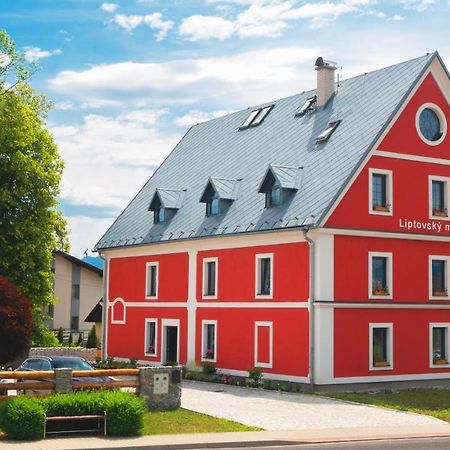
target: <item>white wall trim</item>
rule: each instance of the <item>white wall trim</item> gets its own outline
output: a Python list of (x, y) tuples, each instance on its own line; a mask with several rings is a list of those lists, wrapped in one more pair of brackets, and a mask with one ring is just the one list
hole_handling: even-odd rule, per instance
[(336, 377), (326, 382), (318, 383), (316, 384), (339, 384), (364, 383), (383, 382), (406, 381), (436, 380), (443, 379), (450, 379), (450, 371), (447, 372), (439, 373), (406, 374), (398, 375), (382, 375), (351, 377)]
[[(393, 203), (393, 174), (392, 170), (373, 168), (369, 168), (368, 173), (369, 190), (368, 201), (368, 211), (370, 215), (392, 216), (394, 204)], [(386, 197), (387, 211), (378, 211), (373, 209), (373, 175), (377, 175), (375, 174), (386, 175)]]
[[(392, 253), (388, 252), (374, 252), (370, 251), (368, 255), (368, 299), (393, 299), (393, 258)], [(373, 280), (372, 276), (373, 262), (373, 257), (381, 257), (386, 258), (386, 280), (388, 292), (388, 295), (377, 295), (373, 293)]]
[[(420, 234), (404, 232), (394, 232), (386, 231), (366, 230), (343, 228), (321, 228), (319, 233), (338, 235), (343, 235), (357, 237), (379, 237), (389, 239), (403, 239), (412, 240), (431, 241), (450, 242), (450, 235), (445, 235), (441, 236), (430, 234)], [(448, 230), (450, 233), (450, 224)]]
[[(260, 308), (289, 309), (304, 309), (308, 308), (308, 301), (288, 302), (281, 301), (277, 302), (255, 302), (251, 300), (247, 302), (202, 302), (196, 304), (196, 308), (247, 308), (256, 309)], [(189, 308), (189, 304), (186, 302), (126, 302), (127, 308), (183, 308)], [(109, 302), (109, 306), (113, 305)]]
[(163, 365), (166, 361), (166, 344), (165, 327), (172, 326), (177, 327), (177, 362), (179, 362), (180, 352), (180, 319), (162, 319), (161, 330), (162, 334), (161, 343), (161, 362)]
[[(206, 257), (208, 258), (203, 258), (202, 263), (202, 299), (213, 300), (218, 298), (218, 257)], [(207, 274), (207, 266), (209, 262), (215, 262), (215, 278), (214, 295), (206, 295), (208, 279)]]
[[(449, 291), (450, 267), (450, 256), (438, 255), (429, 255), (428, 264), (429, 271), (428, 272), (429, 297), (430, 300), (450, 300)], [(437, 296), (433, 295), (432, 276), (432, 261), (435, 260), (445, 261), (445, 274), (444, 272), (445, 280), (445, 288), (447, 292), (447, 296)]]
[[(393, 361), (393, 323), (369, 323), (369, 370), (372, 371), (389, 370), (393, 370), (394, 366)], [(389, 364), (389, 366), (378, 367), (373, 365), (373, 330), (376, 328), (384, 328), (388, 330), (387, 335), (387, 361)]]
[[(273, 368), (273, 322), (265, 321), (256, 321), (254, 331), (254, 366), (264, 368)], [(269, 327), (269, 362), (258, 362), (258, 327)]]
[[(217, 336), (217, 320), (202, 320), (201, 337), (201, 361), (210, 362), (216, 362), (217, 360), (218, 345)], [(211, 358), (205, 358), (206, 350), (206, 340), (205, 331), (207, 325), (214, 325), (214, 358), (210, 359)]]
[[(450, 323), (429, 323), (429, 362), (430, 368), (450, 368), (450, 357), (449, 353), (450, 345)], [(433, 356), (433, 328), (446, 328), (446, 354), (447, 364), (435, 364)]]
[[(256, 254), (255, 257), (255, 299), (273, 299), (274, 287), (273, 282), (274, 282), (273, 278), (274, 264), (274, 253), (265, 253), (263, 254)], [(259, 294), (259, 288), (261, 280), (261, 259), (270, 259), (270, 294), (264, 295), (266, 294)]]
[(386, 158), (397, 159), (411, 161), (427, 163), (434, 164), (443, 165), (447, 166), (450, 165), (450, 158), (449, 160), (441, 158), (428, 157), (410, 154), (405, 154), (387, 151), (377, 150), (373, 152), (373, 156), (378, 156)]
[[(449, 221), (450, 219), (448, 213), (448, 209), (450, 194), (449, 196), (450, 182), (449, 184), (450, 178), (446, 177), (433, 175), (428, 175), (428, 194), (429, 216), (429, 220), (442, 220)], [(447, 210), (447, 216), (437, 216), (433, 214), (433, 208), (432, 185), (433, 181), (440, 181), (444, 183), (444, 206)]]
[[(145, 291), (145, 299), (151, 299), (153, 300), (158, 299), (159, 281), (159, 262), (155, 261), (151, 261), (153, 262), (147, 262), (146, 265), (146, 270)], [(149, 295), (150, 281), (150, 275), (152, 266), (156, 268), (156, 275), (155, 279), (156, 284), (155, 295)]]
[[(418, 109), (416, 113), (415, 119), (415, 123), (416, 131), (422, 141), (426, 144), (430, 146), (436, 146), (442, 143), (445, 138), (447, 134), (447, 123), (445, 115), (442, 110), (439, 106), (433, 103), (428, 102), (421, 105)], [(421, 133), (420, 126), (420, 115), (424, 109), (429, 109), (433, 111), (438, 117), (440, 124), (441, 131), (442, 135), (438, 140), (434, 141), (430, 141)]]
[[(309, 383), (309, 377), (306, 377), (290, 375), (278, 374), (270, 372), (266, 372), (262, 372), (263, 379), (269, 379), (283, 381), (290, 381), (300, 383)], [(221, 373), (234, 376), (248, 377), (248, 371), (239, 370), (223, 368), (217, 368)]]
[[(144, 345), (144, 352), (145, 356), (153, 357), (157, 357), (158, 339), (158, 319), (154, 318), (146, 318), (145, 320)], [(154, 323), (155, 325), (155, 336), (154, 353), (149, 353), (147, 345), (149, 336), (148, 335), (148, 323)]]
[(335, 303), (336, 302), (324, 303), (318, 302), (314, 304), (316, 308), (325, 308), (348, 309), (409, 309), (407, 310), (416, 309), (425, 309), (423, 310), (432, 309), (450, 309), (450, 303), (448, 302), (444, 304), (443, 303), (435, 304), (437, 303), (431, 304), (433, 303), (428, 304), (418, 303), (418, 304), (402, 302), (390, 303), (373, 303), (369, 301), (362, 303), (349, 302)]
[[(112, 310), (111, 315), (111, 324), (126, 324), (126, 319), (127, 305), (125, 301), (121, 298), (119, 297), (114, 300), (114, 301), (109, 303), (109, 307), (110, 306)], [(116, 303), (122, 303), (123, 307), (123, 318), (122, 320), (118, 319), (115, 319), (115, 307)]]

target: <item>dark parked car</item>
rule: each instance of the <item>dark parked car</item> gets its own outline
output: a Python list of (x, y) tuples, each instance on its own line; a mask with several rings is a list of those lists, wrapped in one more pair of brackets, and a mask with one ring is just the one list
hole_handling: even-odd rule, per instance
[[(93, 372), (92, 376), (88, 377), (73, 377), (73, 382), (82, 382), (86, 383), (99, 382), (109, 382), (115, 380), (111, 377), (95, 376), (95, 370), (84, 358), (73, 356), (56, 356), (52, 357), (46, 356), (36, 356), (25, 359), (22, 363), (16, 370), (19, 371), (48, 371), (60, 368), (69, 368), (73, 370), (88, 370)], [(19, 393), (39, 393), (46, 392), (48, 391), (32, 390), (26, 390)], [(19, 381), (36, 383), (35, 382), (39, 380), (17, 380)], [(41, 380), (44, 381), (52, 381), (50, 380)]]

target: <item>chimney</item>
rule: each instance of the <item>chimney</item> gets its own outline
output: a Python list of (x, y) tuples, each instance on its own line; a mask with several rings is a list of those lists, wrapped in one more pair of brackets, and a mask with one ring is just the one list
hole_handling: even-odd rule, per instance
[(315, 63), (315, 69), (317, 72), (317, 107), (321, 107), (325, 106), (329, 99), (334, 95), (335, 91), (335, 78), (334, 73), (337, 68), (337, 63), (331, 61), (325, 60), (321, 57), (318, 57)]

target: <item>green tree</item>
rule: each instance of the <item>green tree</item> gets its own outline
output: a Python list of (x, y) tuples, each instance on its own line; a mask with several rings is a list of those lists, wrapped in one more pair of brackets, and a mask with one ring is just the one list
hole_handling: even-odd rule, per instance
[(60, 344), (63, 344), (64, 340), (64, 331), (62, 327), (60, 326), (57, 333), (57, 339)]
[(78, 347), (82, 347), (83, 345), (83, 335), (81, 331), (78, 336), (77, 345)]
[(97, 339), (95, 325), (93, 325), (88, 334), (87, 342), (86, 344), (86, 348), (97, 348)]
[(68, 347), (72, 347), (73, 345), (73, 337), (72, 332), (70, 332), (68, 340)]
[(51, 134), (45, 127), (45, 121), (50, 105), (43, 94), (37, 94), (23, 80), (31, 74), (22, 55), (17, 52), (11, 39), (4, 32), (0, 30), (0, 274), (10, 279), (15, 285), (20, 286), (26, 296), (32, 301), (35, 327), (34, 342), (39, 345), (46, 331), (41, 307), (54, 302), (53, 285), (53, 275), (51, 269), (52, 253), (55, 249), (68, 250), (66, 224), (58, 207), (59, 186), (63, 168), (63, 164)]

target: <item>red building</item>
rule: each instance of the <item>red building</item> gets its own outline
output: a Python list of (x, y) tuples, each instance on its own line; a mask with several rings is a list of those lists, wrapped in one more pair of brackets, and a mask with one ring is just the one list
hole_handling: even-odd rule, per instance
[(317, 386), (357, 383), (438, 380), (442, 385), (450, 376), (450, 301), (449, 292), (450, 250), (450, 217), (448, 211), (450, 183), (450, 138), (447, 134), (447, 120), (450, 116), (450, 76), (436, 53), (335, 83), (335, 65), (320, 58), (316, 61), (317, 87), (312, 90), (193, 126), (96, 246), (106, 260), (107, 329), (105, 346), (109, 356), (140, 359), (157, 364), (174, 361), (189, 365), (212, 360), (224, 373), (245, 374), (253, 366), (263, 367), (264, 377), (313, 384)]

